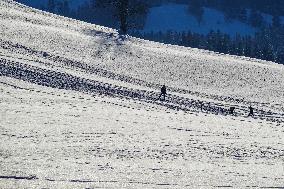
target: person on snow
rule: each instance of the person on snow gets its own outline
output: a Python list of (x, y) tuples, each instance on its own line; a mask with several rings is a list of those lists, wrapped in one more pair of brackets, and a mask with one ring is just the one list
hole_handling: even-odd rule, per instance
[(249, 110), (249, 115), (247, 116), (253, 116), (254, 114), (254, 110), (250, 105)]
[[(164, 84), (161, 89), (161, 92), (159, 98), (161, 100), (165, 100), (166, 91), (166, 87)], [(163, 96), (163, 99), (160, 98)]]
[(235, 107), (230, 107), (229, 111), (231, 115), (234, 115)]

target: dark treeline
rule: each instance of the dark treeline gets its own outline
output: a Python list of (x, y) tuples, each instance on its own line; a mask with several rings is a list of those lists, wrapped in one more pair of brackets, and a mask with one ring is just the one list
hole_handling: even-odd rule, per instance
[(246, 23), (252, 26), (257, 28), (266, 27), (267, 23), (265, 23), (265, 19), (263, 14), (271, 15), (276, 22), (280, 20), (280, 16), (284, 16), (284, 0), (146, 0), (143, 2), (147, 3), (149, 7), (159, 6), (167, 2), (182, 4), (188, 4), (188, 10), (190, 14), (194, 15), (199, 22), (201, 22), (205, 7), (215, 9), (220, 11), (224, 14), (227, 21), (236, 20)]
[(208, 7), (213, 8), (219, 10), (224, 13), (225, 17), (227, 21), (234, 20), (234, 19), (258, 28), (265, 27), (267, 24), (263, 15), (265, 13), (273, 17), (273, 22), (280, 22), (280, 16), (284, 14), (284, 0), (188, 0), (189, 8), (190, 13), (195, 15), (197, 18), (202, 17), (204, 7)]
[(249, 9), (257, 11), (275, 16), (276, 15), (284, 15), (284, 1), (282, 0), (145, 0), (148, 4), (156, 6), (160, 5), (163, 3), (168, 2), (184, 4), (197, 4), (203, 7), (209, 7), (217, 9), (223, 11), (229, 10), (238, 11), (245, 9)]
[(237, 34), (233, 37), (227, 34), (222, 33), (219, 31), (212, 31), (205, 35), (189, 32), (181, 32), (168, 31), (164, 33), (160, 32), (155, 32), (143, 33), (136, 31), (131, 33), (131, 35), (141, 38), (164, 43), (202, 49), (228, 54), (235, 55), (243, 56), (261, 59), (275, 62), (284, 64), (284, 28), (278, 28), (268, 27), (258, 32), (253, 36), (242, 36)]

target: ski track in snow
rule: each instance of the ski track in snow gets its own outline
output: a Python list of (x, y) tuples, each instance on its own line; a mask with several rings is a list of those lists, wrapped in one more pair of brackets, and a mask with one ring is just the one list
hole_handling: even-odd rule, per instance
[[(284, 178), (283, 103), (283, 66), (272, 63), (254, 59), (226, 55), (194, 49), (160, 44), (129, 37), (121, 37), (113, 30), (76, 21), (35, 10), (8, 0), (2, 0), (0, 4), (0, 34), (0, 119), (0, 188), (246, 188), (283, 188)], [(160, 86), (164, 81), (168, 85), (168, 93), (166, 101), (158, 100)], [(252, 104), (255, 109), (255, 115), (249, 118), (247, 107)], [(229, 115), (228, 110), (232, 106), (236, 108), (235, 115)]]
[[(224, 104), (190, 99), (175, 95), (167, 95), (167, 99), (164, 103), (158, 100), (159, 93), (151, 91), (133, 89), (114, 85), (74, 76), (63, 73), (35, 67), (24, 65), (18, 62), (12, 61), (8, 61), (4, 59), (0, 59), (1, 69), (0, 67), (1, 75), (4, 76), (11, 77), (45, 86), (62, 89), (73, 90), (89, 93), (94, 93), (105, 94), (109, 96), (117, 96), (127, 98), (132, 98), (161, 105), (171, 109), (187, 111), (194, 111), (203, 110), (209, 113), (212, 113), (225, 115), (229, 114), (229, 110), (230, 104)], [(256, 109), (256, 115), (254, 118), (266, 119), (268, 121), (272, 121), (280, 123), (283, 122), (284, 116), (271, 111), (268, 112)], [(110, 76), (112, 80), (117, 77), (121, 80), (130, 82), (131, 78), (120, 75), (117, 75), (100, 70), (92, 71), (93, 75), (96, 72), (104, 72), (100, 75)], [(235, 105), (237, 112), (235, 115), (244, 117), (249, 113), (244, 109), (247, 107)], [(176, 89), (175, 92), (184, 92), (184, 91)], [(229, 99), (235, 102), (240, 100)], [(148, 86), (152, 84), (148, 83), (144, 84)], [(243, 114), (239, 112), (243, 110)]]

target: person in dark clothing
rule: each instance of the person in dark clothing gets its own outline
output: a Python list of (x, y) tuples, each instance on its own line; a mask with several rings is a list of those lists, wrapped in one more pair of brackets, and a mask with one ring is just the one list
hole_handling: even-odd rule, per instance
[(249, 115), (247, 116), (253, 116), (254, 114), (254, 110), (250, 105), (249, 110)]
[(234, 115), (235, 107), (230, 107), (229, 111), (231, 115)]
[[(166, 87), (164, 84), (161, 89), (161, 93), (160, 94), (159, 99), (164, 100), (165, 100), (166, 91)], [(163, 96), (163, 99), (160, 98)]]

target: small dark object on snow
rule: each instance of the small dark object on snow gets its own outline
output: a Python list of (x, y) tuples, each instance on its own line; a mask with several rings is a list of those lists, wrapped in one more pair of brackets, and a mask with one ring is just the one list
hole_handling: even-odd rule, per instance
[(43, 52), (43, 57), (48, 57), (49, 56), (47, 52)]
[(200, 108), (202, 112), (204, 106), (203, 102), (200, 102)]
[[(161, 89), (161, 93), (160, 94), (159, 99), (164, 100), (165, 100), (166, 91), (166, 87), (164, 84)], [(163, 96), (163, 99), (160, 98)]]
[(229, 111), (231, 115), (233, 115), (235, 110), (235, 107), (230, 107)]
[(247, 116), (253, 116), (254, 114), (254, 110), (250, 105), (249, 110), (249, 115)]

